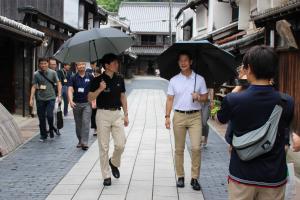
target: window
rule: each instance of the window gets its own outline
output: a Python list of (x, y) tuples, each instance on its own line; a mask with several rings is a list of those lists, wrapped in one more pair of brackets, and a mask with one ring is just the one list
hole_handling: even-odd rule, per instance
[(142, 35), (141, 38), (141, 45), (149, 46), (152, 45), (156, 45), (156, 35)]
[(238, 21), (239, 13), (239, 7), (233, 7), (232, 10), (232, 22), (234, 22)]

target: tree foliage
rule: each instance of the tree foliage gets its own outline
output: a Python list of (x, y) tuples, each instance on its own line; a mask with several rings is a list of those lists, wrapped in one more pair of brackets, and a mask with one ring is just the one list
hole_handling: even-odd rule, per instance
[[(97, 3), (102, 6), (107, 10), (113, 12), (117, 12), (120, 4), (120, 3), (125, 0), (97, 0)], [(167, 2), (170, 0), (126, 0), (124, 1), (133, 2)], [(172, 2), (186, 2), (186, 0), (172, 0)]]
[(97, 0), (97, 3), (102, 6), (107, 10), (112, 12), (116, 12), (118, 9), (119, 5), (121, 1), (122, 0)]

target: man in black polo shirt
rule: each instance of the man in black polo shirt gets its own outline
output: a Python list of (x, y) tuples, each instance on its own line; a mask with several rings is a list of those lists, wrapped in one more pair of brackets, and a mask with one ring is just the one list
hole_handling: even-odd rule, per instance
[[(106, 71), (101, 75), (97, 77), (92, 81), (89, 94), (89, 100), (90, 102), (96, 99), (97, 103), (97, 112), (96, 119), (100, 156), (100, 162), (102, 174), (104, 180), (103, 184), (107, 186), (111, 185), (111, 178), (109, 166), (111, 167), (112, 173), (115, 178), (120, 178), (120, 173), (117, 167), (120, 167), (121, 157), (124, 150), (126, 140), (125, 135), (124, 126), (128, 126), (129, 120), (128, 122), (127, 99), (125, 93), (125, 85), (124, 80), (121, 76), (117, 74), (119, 65), (117, 56), (113, 54), (107, 54), (101, 58)], [(114, 141), (114, 151), (112, 157), (109, 159), (108, 155), (110, 138), (110, 133)], [(123, 107), (124, 115), (120, 112)]]
[(92, 75), (85, 72), (85, 63), (81, 62), (76, 62), (77, 71), (78, 71), (75, 75), (70, 78), (68, 90), (68, 94), (70, 105), (73, 109), (73, 111), (76, 127), (76, 134), (79, 141), (77, 148), (81, 148), (84, 150), (88, 150), (88, 144), (90, 125), (92, 109), (91, 110), (91, 105), (88, 101), (88, 95), (90, 83), (93, 79)]
[[(231, 134), (235, 134), (237, 136), (241, 136), (250, 131), (257, 129), (266, 123), (276, 105), (282, 105), (283, 111), (278, 127), (277, 135), (274, 146), (271, 151), (248, 161), (241, 160), (234, 148), (231, 151), (231, 156), (229, 170), (229, 184), (228, 188), (230, 200), (284, 200), (285, 186), (287, 179), (287, 171), (285, 147), (289, 142), (289, 129), (293, 116), (294, 103), (292, 98), (285, 94), (281, 94), (275, 90), (269, 83), (270, 79), (274, 77), (278, 67), (278, 58), (275, 52), (270, 47), (264, 46), (255, 46), (248, 51), (244, 57), (243, 64), (247, 74), (247, 78), (250, 84), (249, 88), (240, 93), (232, 93), (226, 96), (222, 102), (221, 109), (217, 114), (218, 120), (222, 123), (226, 123), (230, 120), (232, 128)], [(231, 144), (232, 141), (227, 141)]]

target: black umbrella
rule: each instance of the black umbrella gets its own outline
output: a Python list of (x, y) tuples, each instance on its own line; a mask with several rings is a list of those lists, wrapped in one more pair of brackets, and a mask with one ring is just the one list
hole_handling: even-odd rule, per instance
[(204, 77), (208, 87), (212, 87), (223, 84), (225, 82), (235, 77), (236, 73), (236, 68), (237, 64), (233, 55), (221, 49), (207, 41), (203, 40), (204, 41), (187, 41), (177, 42), (170, 47), (165, 51), (158, 57), (158, 64), (160, 72), (160, 76), (168, 80), (180, 72), (180, 69), (178, 65), (178, 54), (183, 51), (188, 52), (192, 55), (193, 61), (192, 69), (197, 73)]

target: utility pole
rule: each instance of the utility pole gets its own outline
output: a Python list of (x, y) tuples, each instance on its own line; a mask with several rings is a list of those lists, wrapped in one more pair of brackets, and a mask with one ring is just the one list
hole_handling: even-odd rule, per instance
[(172, 3), (171, 5), (172, 1), (173, 0), (169, 0), (169, 31), (170, 43), (170, 47), (172, 44)]

